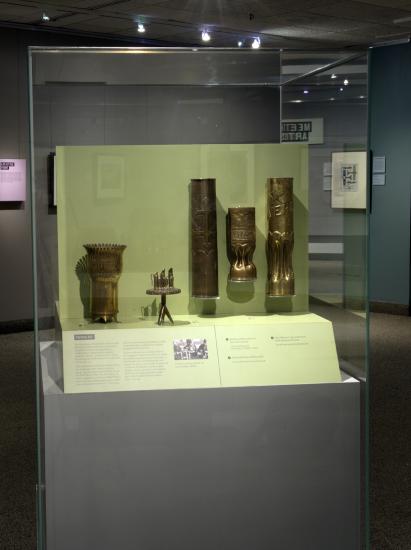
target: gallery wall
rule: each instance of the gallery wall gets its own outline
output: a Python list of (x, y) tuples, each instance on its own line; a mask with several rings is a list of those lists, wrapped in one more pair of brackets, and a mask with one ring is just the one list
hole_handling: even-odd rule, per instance
[(331, 161), (333, 152), (354, 150), (365, 150), (367, 141), (366, 131), (367, 127), (367, 107), (366, 102), (357, 103), (340, 101), (328, 102), (307, 101), (302, 103), (284, 103), (283, 108), (283, 118), (299, 119), (322, 118), (324, 123), (324, 143), (310, 145), (310, 194), (309, 198), (310, 218), (310, 242), (342, 242), (344, 231), (344, 217), (340, 209), (331, 209), (331, 191), (323, 190), (323, 164)]
[[(375, 155), (385, 155), (387, 167), (386, 185), (373, 188), (372, 210), (370, 224), (370, 296), (372, 301), (408, 306), (410, 298), (410, 242), (411, 164), (409, 160), (411, 137), (409, 130), (411, 83), (411, 45), (403, 45), (376, 49), (372, 54), (370, 85), (370, 147)], [(47, 113), (44, 123), (39, 122), (44, 159), (59, 141), (63, 144), (140, 143), (153, 131), (146, 117), (142, 126), (138, 109), (147, 108), (149, 100), (140, 97), (137, 91), (124, 88), (89, 90), (84, 87), (69, 99), (71, 91), (57, 87), (39, 92), (37, 99)], [(0, 59), (4, 68), (0, 80), (0, 158), (29, 158), (29, 129), (27, 67), (27, 45), (113, 45), (109, 41), (39, 32), (8, 29), (0, 29)], [(26, 203), (4, 203), (0, 205), (0, 255), (3, 265), (0, 289), (0, 323), (32, 319), (32, 266), (30, 196), (28, 191)], [(362, 140), (363, 107), (324, 110), (323, 106), (318, 106), (319, 112), (302, 104), (289, 106), (286, 117), (324, 116), (328, 142), (340, 146)], [(320, 180), (311, 189), (310, 235), (313, 241), (333, 242), (344, 233), (341, 218), (334, 215), (329, 205), (329, 192), (323, 191)], [(54, 235), (55, 217), (45, 210), (43, 224), (51, 232), (42, 234), (46, 240), (41, 253), (46, 266), (52, 263), (50, 256), (56, 245)], [(310, 178), (319, 174), (319, 167), (330, 151), (313, 145)], [(51, 120), (51, 105), (59, 102), (71, 104), (64, 125), (57, 118)], [(257, 105), (251, 114), (257, 124), (264, 120), (263, 128), (272, 123), (277, 133), (277, 121), (266, 118), (266, 108)], [(97, 141), (93, 137), (100, 114), (90, 126), (92, 110), (104, 113), (104, 132)], [(220, 142), (227, 140), (236, 130), (225, 126), (218, 128)], [(85, 117), (74, 118), (68, 114), (77, 111), (79, 103), (85, 105)], [(193, 112), (198, 108), (197, 98), (188, 101), (183, 109)], [(214, 118), (219, 110), (224, 117), (224, 107), (214, 98)], [(268, 130), (261, 133), (262, 141), (275, 139)], [(204, 130), (199, 121), (190, 128), (193, 133)], [(152, 137), (150, 143), (171, 141), (165, 134), (163, 140)], [(106, 137), (109, 126), (117, 137), (113, 140)], [(256, 126), (252, 126), (249, 138), (254, 142)], [(45, 165), (43, 161), (42, 185), (46, 185)], [(46, 295), (48, 284), (46, 278), (42, 283)], [(239, 130), (248, 120), (237, 121)], [(247, 95), (247, 90), (237, 92)], [(269, 103), (277, 100), (271, 96)], [(170, 125), (166, 131), (172, 134)]]
[[(0, 158), (19, 158), (26, 159), (29, 165), (29, 136), (27, 46), (32, 45), (50, 46), (59, 45), (130, 45), (132, 43), (118, 42), (90, 37), (83, 37), (45, 32), (26, 31), (18, 29), (0, 28), (0, 61), (2, 69), (0, 79)], [(33, 316), (32, 283), (31, 222), (29, 185), (27, 181), (27, 199), (25, 203), (0, 203), (0, 254), (2, 269), (0, 291), (0, 330), (4, 322), (17, 321), (21, 323), (13, 323), (12, 328), (26, 327)]]
[(385, 186), (372, 186), (372, 207), (370, 219), (370, 297), (372, 302), (379, 302), (401, 306), (397, 312), (406, 312), (410, 301), (410, 223), (411, 195), (410, 191), (411, 179), (411, 133), (410, 129), (411, 113), (411, 45), (406, 44), (374, 49), (371, 56), (370, 101), (370, 148), (374, 156), (386, 156), (386, 181)]

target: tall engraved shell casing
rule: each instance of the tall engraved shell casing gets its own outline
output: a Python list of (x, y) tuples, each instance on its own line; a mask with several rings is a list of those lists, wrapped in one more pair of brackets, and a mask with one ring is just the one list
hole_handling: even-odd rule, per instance
[(228, 209), (228, 231), (230, 262), (229, 280), (233, 282), (250, 282), (256, 280), (257, 276), (257, 271), (252, 259), (256, 246), (255, 207), (236, 207)]
[(87, 270), (92, 283), (91, 296), (91, 313), (92, 321), (109, 322), (116, 321), (118, 312), (118, 283), (122, 270), (122, 255), (126, 246), (114, 244), (86, 244), (83, 245), (87, 252)]
[(218, 261), (217, 238), (216, 193), (216, 183), (215, 179), (191, 179), (191, 244), (192, 266), (192, 296), (196, 298), (218, 298)]
[(267, 204), (268, 226), (267, 251), (268, 269), (268, 276), (267, 295), (273, 297), (294, 295), (294, 275), (292, 263), (292, 255), (294, 243), (293, 208), (293, 178), (269, 178), (267, 181)]

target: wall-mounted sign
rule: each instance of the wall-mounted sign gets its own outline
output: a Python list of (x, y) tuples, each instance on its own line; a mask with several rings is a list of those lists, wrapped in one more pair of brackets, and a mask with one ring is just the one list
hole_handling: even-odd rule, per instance
[(26, 201), (26, 159), (0, 159), (0, 202)]
[(321, 144), (324, 142), (323, 135), (323, 118), (313, 118), (309, 119), (286, 119), (282, 121), (282, 136), (281, 138), (282, 142), (301, 142), (311, 144)]

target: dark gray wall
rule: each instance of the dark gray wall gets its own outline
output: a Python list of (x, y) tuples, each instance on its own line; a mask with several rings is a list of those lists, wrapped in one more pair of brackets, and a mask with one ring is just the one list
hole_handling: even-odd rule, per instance
[[(78, 37), (44, 32), (26, 31), (15, 29), (0, 28), (0, 65), (2, 69), (0, 75), (0, 158), (26, 158), (29, 166), (29, 124), (28, 101), (27, 48), (30, 45), (52, 46), (57, 45), (107, 45), (132, 45), (132, 43), (116, 42), (88, 37)], [(32, 297), (31, 224), (29, 182), (27, 182), (27, 199), (25, 203), (0, 203), (0, 255), (2, 268), (0, 290), (0, 322), (14, 320), (29, 319), (33, 317)]]
[(359, 145), (365, 151), (367, 140), (367, 104), (342, 103), (336, 102), (307, 102), (299, 104), (285, 103), (283, 107), (283, 118), (324, 118), (324, 144), (310, 145), (309, 162), (309, 176), (310, 180), (309, 193), (309, 231), (311, 240), (316, 237), (335, 237), (334, 242), (341, 241), (344, 231), (344, 212), (340, 209), (331, 209), (331, 191), (323, 191), (323, 162), (331, 162), (332, 152), (348, 150), (360, 150)]
[(410, 220), (411, 144), (411, 46), (407, 44), (396, 46), (374, 49), (371, 56), (371, 74), (370, 87), (371, 91), (370, 128), (370, 148), (375, 156), (386, 156), (386, 185), (372, 188), (372, 210), (370, 218), (370, 297), (372, 301), (408, 305), (410, 298)]

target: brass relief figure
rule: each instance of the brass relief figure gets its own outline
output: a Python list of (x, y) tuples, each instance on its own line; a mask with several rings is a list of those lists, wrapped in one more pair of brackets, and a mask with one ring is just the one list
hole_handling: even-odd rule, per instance
[(248, 282), (256, 280), (257, 276), (256, 267), (252, 261), (253, 254), (256, 247), (255, 207), (237, 207), (228, 209), (228, 246), (230, 257), (230, 264), (229, 280), (233, 282)]
[(180, 294), (181, 289), (174, 287), (174, 277), (173, 268), (169, 268), (167, 276), (164, 268), (160, 273), (158, 272), (151, 274), (152, 288), (147, 290), (145, 294), (152, 295), (161, 295), (161, 304), (159, 312), (157, 324), (163, 326), (166, 316), (172, 325), (174, 323), (166, 303), (166, 295)]
[(268, 223), (267, 255), (268, 263), (268, 280), (267, 295), (273, 297), (294, 295), (294, 274), (292, 264), (292, 255), (294, 243), (293, 212), (293, 178), (269, 178), (267, 181), (267, 201)]
[(118, 307), (118, 283), (122, 270), (122, 254), (126, 246), (113, 244), (87, 244), (83, 245), (87, 252), (87, 270), (92, 283), (91, 296), (91, 313), (92, 321), (108, 322), (117, 321)]
[(198, 298), (218, 298), (218, 264), (217, 241), (216, 196), (216, 184), (215, 179), (191, 179), (191, 238), (192, 260), (192, 296)]

